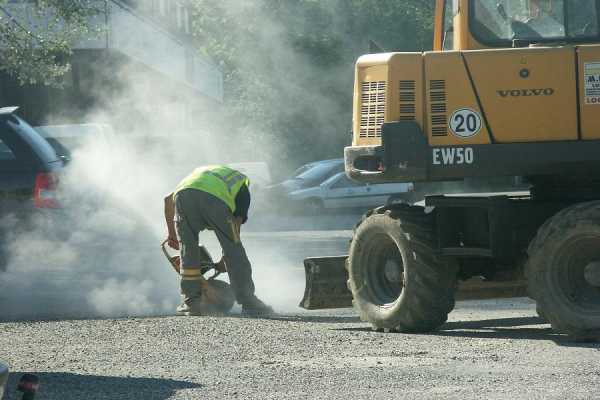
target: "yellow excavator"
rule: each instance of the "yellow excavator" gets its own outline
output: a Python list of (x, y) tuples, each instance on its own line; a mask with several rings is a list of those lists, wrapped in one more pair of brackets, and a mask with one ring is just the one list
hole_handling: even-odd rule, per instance
[(307, 287), (300, 306), (310, 309), (354, 306), (364, 321), (368, 321), (375, 329), (408, 332), (432, 331), (441, 326), (454, 306), (459, 287), (472, 277), (484, 277), (486, 282), (524, 281), (528, 295), (536, 301), (538, 314), (552, 325), (554, 330), (579, 338), (600, 337), (600, 0), (436, 0), (433, 51), (410, 53), (397, 52), (362, 55), (356, 63), (353, 110), (353, 143), (345, 149), (346, 175), (359, 182), (436, 182), (518, 176), (531, 184), (526, 192), (471, 195), (437, 195), (425, 197), (424, 206), (391, 203), (369, 211), (355, 227), (348, 256), (311, 258), (305, 260)]

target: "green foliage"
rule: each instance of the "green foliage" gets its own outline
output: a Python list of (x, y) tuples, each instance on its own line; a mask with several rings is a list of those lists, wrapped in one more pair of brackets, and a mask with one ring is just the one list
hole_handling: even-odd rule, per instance
[(224, 73), (226, 116), (221, 123), (234, 136), (237, 143), (251, 149), (256, 157), (270, 157), (275, 162), (279, 159), (299, 163), (317, 159), (343, 156), (343, 146), (350, 144), (354, 63), (357, 57), (368, 52), (368, 40), (373, 40), (388, 51), (416, 51), (430, 49), (432, 40), (433, 14), (433, 1), (420, 0), (254, 0), (250, 1), (228, 0), (194, 0), (195, 10), (193, 17), (193, 31), (198, 45), (221, 65)]
[(34, 2), (13, 3), (9, 5), (6, 0), (0, 0), (0, 38), (1, 58), (0, 69), (17, 78), (21, 84), (33, 84), (40, 83), (60, 87), (62, 82), (61, 78), (70, 69), (69, 60), (72, 53), (72, 46), (77, 40), (94, 35), (97, 31), (90, 22), (103, 12), (103, 3), (95, 0), (38, 0)]

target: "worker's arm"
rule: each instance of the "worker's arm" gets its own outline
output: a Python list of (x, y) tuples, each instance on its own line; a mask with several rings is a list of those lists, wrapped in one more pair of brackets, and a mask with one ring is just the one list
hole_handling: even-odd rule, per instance
[(175, 208), (174, 197), (173, 193), (169, 193), (164, 199), (164, 213), (167, 226), (168, 234), (168, 245), (172, 248), (178, 250), (179, 248), (179, 243), (177, 237), (174, 221), (175, 215)]
[(236, 196), (235, 201), (236, 208), (235, 209), (234, 216), (239, 225), (243, 224), (247, 221), (248, 217), (248, 211), (250, 206), (251, 200), (250, 192), (247, 185), (243, 185)]
[(237, 233), (238, 238), (240, 237), (241, 225), (245, 223), (248, 219), (248, 211), (250, 206), (251, 200), (250, 193), (249, 189), (247, 185), (243, 185), (240, 190), (236, 196), (235, 200), (236, 208), (234, 214), (234, 221)]

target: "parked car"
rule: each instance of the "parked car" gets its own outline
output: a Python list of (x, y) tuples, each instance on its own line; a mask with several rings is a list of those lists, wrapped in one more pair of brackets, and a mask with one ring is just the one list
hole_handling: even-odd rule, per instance
[(16, 107), (0, 108), (0, 210), (6, 211), (8, 205), (10, 210), (17, 206), (22, 207), (31, 206), (35, 208), (55, 208), (59, 207), (56, 195), (59, 177), (64, 165), (63, 161), (48, 142), (26, 122), (15, 114)]
[[(6, 258), (3, 253), (2, 246), (5, 242), (4, 238), (6, 226), (11, 225), (20, 229), (27, 229), (32, 215), (47, 209), (60, 208), (58, 197), (58, 184), (64, 164), (51, 145), (35, 130), (26, 122), (15, 114), (17, 107), (0, 108), (0, 223), (0, 266), (0, 270)], [(19, 224), (10, 224), (5, 220), (10, 217)]]
[(279, 183), (269, 186), (268, 190), (274, 191), (285, 194), (301, 189), (317, 186), (318, 185), (330, 177), (344, 170), (344, 159), (330, 159), (309, 163), (300, 167), (293, 173), (291, 177)]
[(303, 165), (294, 171), (289, 178), (275, 184), (269, 185), (260, 190), (252, 190), (253, 202), (253, 210), (257, 212), (271, 212), (276, 209), (289, 207), (289, 193), (302, 189), (317, 186), (331, 176), (344, 170), (344, 159), (331, 159), (313, 162)]
[(0, 399), (2, 399), (4, 394), (9, 374), (9, 369), (8, 365), (0, 361)]
[(348, 178), (344, 172), (339, 172), (317, 186), (291, 192), (288, 196), (290, 200), (296, 204), (296, 208), (304, 208), (313, 212), (325, 209), (369, 209), (392, 201), (396, 202), (401, 201), (410, 202), (414, 201), (414, 185), (410, 183), (365, 184), (354, 181)]
[(96, 140), (105, 145), (111, 143), (114, 138), (114, 132), (111, 126), (107, 124), (99, 124), (90, 123), (86, 124), (56, 125), (35, 126), (35, 128), (48, 142), (54, 149), (58, 155), (69, 161), (72, 157), (72, 153), (89, 141)]

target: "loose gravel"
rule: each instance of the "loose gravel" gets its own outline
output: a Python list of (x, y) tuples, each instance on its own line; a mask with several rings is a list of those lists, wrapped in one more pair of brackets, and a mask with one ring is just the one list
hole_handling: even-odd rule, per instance
[(368, 324), (360, 322), (352, 310), (336, 310), (329, 312), (296, 312), (270, 319), (251, 319), (234, 316), (222, 318), (194, 317), (169, 317), (0, 323), (0, 355), (11, 367), (7, 399), (17, 399), (14, 389), (21, 374), (31, 372), (39, 376), (41, 383), (38, 399), (212, 399), (229, 398), (252, 399), (392, 399), (600, 399), (600, 345), (596, 343), (573, 343), (563, 336), (555, 334), (536, 316), (534, 303), (526, 299), (459, 302), (448, 323), (438, 332), (427, 334), (380, 333), (371, 330)]

